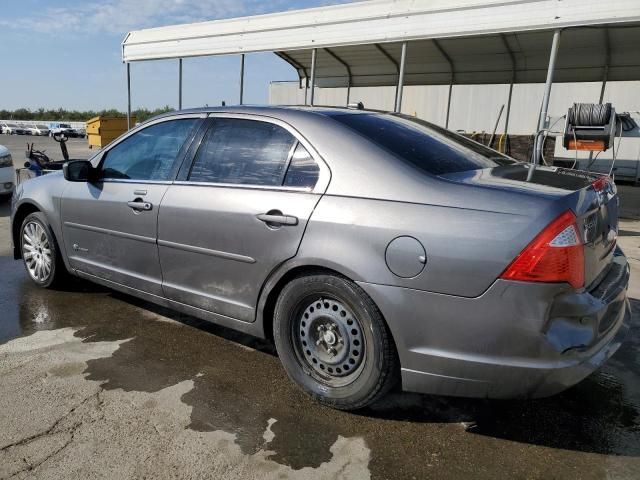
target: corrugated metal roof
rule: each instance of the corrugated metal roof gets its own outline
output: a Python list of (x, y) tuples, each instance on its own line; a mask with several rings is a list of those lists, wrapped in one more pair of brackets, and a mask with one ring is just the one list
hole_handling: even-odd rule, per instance
[(509, 83), (513, 77), (516, 83), (545, 81), (553, 29), (563, 28), (555, 82), (602, 80), (605, 65), (609, 65), (608, 79), (613, 80), (640, 80), (640, 0), (401, 0), (391, 1), (375, 0), (365, 2), (232, 19), (134, 31), (127, 35), (123, 44), (123, 61), (128, 62), (157, 59), (273, 51), (294, 66), (301, 78), (309, 77), (312, 48), (318, 48), (316, 83), (320, 86), (344, 86), (350, 81), (352, 86), (397, 84), (401, 42), (409, 39), (405, 84), (448, 84), (453, 77), (454, 83)]

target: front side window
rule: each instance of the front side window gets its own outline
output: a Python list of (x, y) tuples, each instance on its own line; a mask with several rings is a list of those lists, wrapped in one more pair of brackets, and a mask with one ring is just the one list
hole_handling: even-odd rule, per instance
[(214, 121), (196, 155), (189, 177), (190, 181), (203, 182), (268, 186), (281, 186), (291, 151), (297, 141), (286, 129), (274, 124), (260, 121), (228, 118), (219, 118)]
[(172, 179), (179, 165), (177, 165), (178, 155), (182, 146), (199, 119), (194, 118), (171, 120), (153, 125), (135, 133), (108, 151), (100, 169), (101, 178), (110, 179), (154, 180), (159, 181)]

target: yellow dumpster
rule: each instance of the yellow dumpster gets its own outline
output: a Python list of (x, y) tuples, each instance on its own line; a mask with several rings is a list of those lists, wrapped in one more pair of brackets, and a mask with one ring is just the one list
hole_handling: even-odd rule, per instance
[[(95, 146), (101, 148), (127, 131), (127, 117), (99, 116), (91, 119), (86, 122), (86, 131), (90, 149)], [(131, 126), (135, 125), (136, 121), (136, 117), (131, 117)]]

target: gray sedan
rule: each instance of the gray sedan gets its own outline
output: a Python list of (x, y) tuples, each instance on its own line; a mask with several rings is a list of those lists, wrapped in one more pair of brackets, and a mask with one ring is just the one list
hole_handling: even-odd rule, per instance
[(357, 409), (370, 404), (398, 383), (407, 391), (449, 395), (500, 398), (548, 396), (568, 388), (595, 370), (615, 352), (628, 328), (631, 310), (626, 295), (630, 267), (616, 243), (618, 197), (611, 179), (571, 170), (527, 166), (462, 136), (409, 116), (361, 110), (295, 107), (240, 107), (183, 111), (154, 118), (119, 138), (88, 161), (69, 161), (61, 171), (19, 184), (13, 199), (12, 220), (15, 257), (22, 259), (33, 282), (43, 287), (56, 287), (70, 274), (256, 336), (273, 338), (287, 374), (307, 393), (322, 403), (341, 409)]

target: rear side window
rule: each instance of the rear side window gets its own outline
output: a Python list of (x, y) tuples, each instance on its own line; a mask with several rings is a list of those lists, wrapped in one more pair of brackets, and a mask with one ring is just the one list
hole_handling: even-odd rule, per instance
[(352, 129), (405, 162), (409, 163), (430, 174), (437, 175), (494, 167), (501, 165), (515, 163), (513, 159), (460, 135), (415, 118), (402, 115), (388, 115), (361, 113), (334, 113), (329, 116)]
[(100, 174), (102, 179), (123, 179), (164, 181), (172, 179), (177, 169), (177, 158), (181, 148), (198, 119), (177, 119), (156, 124), (143, 129), (133, 134), (109, 150), (101, 165)]
[(221, 118), (214, 121), (196, 155), (189, 178), (190, 181), (203, 182), (273, 186), (281, 186), (289, 158), (297, 141), (287, 130), (275, 124), (253, 120)]
[(293, 187), (313, 188), (318, 180), (320, 170), (318, 165), (310, 154), (302, 144), (298, 144), (292, 156), (284, 181), (284, 186)]

